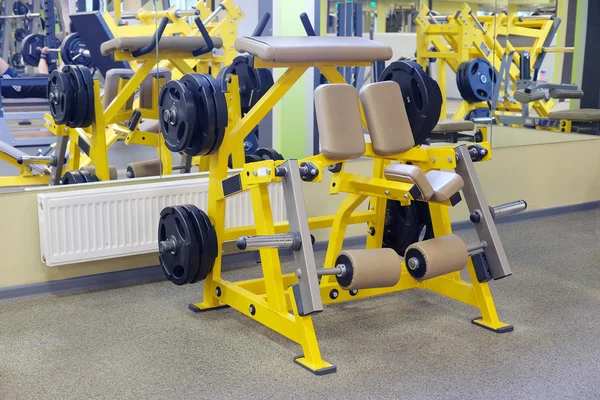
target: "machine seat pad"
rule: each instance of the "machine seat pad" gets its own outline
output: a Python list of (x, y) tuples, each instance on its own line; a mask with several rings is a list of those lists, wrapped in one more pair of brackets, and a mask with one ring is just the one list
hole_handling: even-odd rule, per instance
[(549, 118), (553, 120), (567, 120), (579, 122), (600, 122), (600, 109), (575, 109), (571, 110), (554, 111), (549, 113)]
[(392, 58), (393, 54), (390, 46), (374, 41), (360, 37), (302, 36), (297, 37), (244, 37), (236, 39), (235, 47), (238, 52), (247, 52), (266, 62), (285, 63), (333, 63), (386, 61)]
[(421, 193), (419, 200), (429, 200), (434, 194), (434, 189), (422, 170), (416, 166), (404, 164), (394, 164), (387, 166), (384, 172), (385, 178), (392, 181), (407, 183), (417, 186)]
[[(205, 46), (207, 44), (202, 37), (196, 36), (163, 36), (160, 40), (158, 46), (159, 50), (164, 51), (175, 51), (192, 52)], [(150, 43), (153, 37), (151, 36), (141, 36), (139, 37), (120, 37), (106, 41), (101, 46), (101, 51), (102, 55), (107, 56), (117, 51), (131, 52), (139, 50)], [(222, 38), (214, 37), (212, 39), (215, 48), (222, 48), (223, 43)]]
[(432, 131), (432, 133), (440, 134), (461, 132), (466, 131), (474, 131), (475, 125), (472, 121), (462, 120), (440, 120), (437, 124)]
[(527, 93), (523, 91), (520, 90), (516, 90), (514, 96), (515, 100), (521, 103), (526, 104), (530, 102), (541, 100), (545, 99), (545, 94), (542, 90), (538, 90), (531, 93)]
[(449, 201), (451, 197), (462, 189), (464, 185), (464, 182), (461, 176), (453, 172), (447, 172), (435, 170), (430, 170), (425, 176), (432, 188), (434, 193), (429, 199), (430, 201), (437, 202), (444, 202)]
[(555, 89), (551, 89), (549, 92), (551, 98), (558, 99), (580, 99), (584, 96), (584, 92), (581, 90), (575, 90)]

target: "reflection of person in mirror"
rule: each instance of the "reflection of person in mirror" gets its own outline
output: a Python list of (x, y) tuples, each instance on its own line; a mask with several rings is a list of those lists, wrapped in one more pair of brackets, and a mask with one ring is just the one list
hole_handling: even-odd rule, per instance
[[(41, 51), (37, 74), (21, 75), (12, 69), (4, 59), (0, 58), (0, 79), (5, 79), (47, 76), (49, 73), (48, 61), (47, 60), (49, 52), (48, 48), (44, 47)], [(47, 89), (45, 84), (43, 85), (35, 85), (21, 86), (15, 85), (2, 87), (2, 97), (9, 98), (45, 98)], [(62, 69), (62, 64), (58, 69)]]
[(547, 71), (545, 70), (540, 70), (540, 73), (538, 79), (539, 82), (547, 82)]

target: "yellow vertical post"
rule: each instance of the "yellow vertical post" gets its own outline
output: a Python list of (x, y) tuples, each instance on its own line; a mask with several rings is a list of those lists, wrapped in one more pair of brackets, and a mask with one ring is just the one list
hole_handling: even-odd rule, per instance
[[(279, 312), (284, 313), (288, 312), (285, 294), (278, 249), (274, 248), (263, 248), (259, 249), (266, 289), (267, 299), (270, 309)], [(260, 184), (250, 189), (251, 200), (255, 222), (257, 235), (273, 235), (275, 232), (267, 184)]]
[[(445, 59), (441, 58), (437, 61), (438, 73), (438, 84), (443, 94), (446, 94), (447, 82), (447, 63)], [(447, 119), (447, 99), (442, 98), (442, 106), (440, 114), (440, 119)]]

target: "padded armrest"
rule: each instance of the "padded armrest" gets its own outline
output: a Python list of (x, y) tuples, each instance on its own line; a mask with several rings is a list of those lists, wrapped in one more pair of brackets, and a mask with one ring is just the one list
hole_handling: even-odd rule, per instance
[(582, 90), (575, 90), (555, 89), (551, 89), (549, 92), (551, 98), (560, 99), (579, 99), (583, 97), (584, 93)]
[(519, 91), (516, 91), (514, 96), (515, 100), (516, 100), (521, 103), (527, 103), (544, 99), (545, 98), (545, 94), (542, 90), (535, 91), (531, 93), (527, 93), (523, 91), (517, 90)]
[(385, 178), (392, 181), (407, 183), (415, 185), (421, 192), (420, 200), (427, 200), (434, 194), (434, 190), (432, 186), (421, 169), (413, 165), (399, 164), (393, 164), (386, 167), (384, 174)]
[[(175, 51), (192, 52), (207, 45), (203, 37), (189, 36), (162, 36), (158, 45), (158, 49), (162, 51)], [(107, 56), (117, 51), (129, 52), (133, 52), (138, 50), (149, 44), (153, 38), (152, 36), (142, 36), (138, 37), (121, 37), (113, 39), (103, 43), (100, 48), (102, 55)], [(222, 39), (214, 36), (213, 40), (214, 48), (222, 48), (223, 43)]]
[(235, 40), (235, 49), (240, 52), (247, 52), (266, 62), (295, 63), (308, 62), (306, 63), (329, 62), (333, 63), (340, 62), (363, 62), (388, 61), (393, 55), (391, 47), (381, 43), (360, 37), (303, 36), (297, 37), (264, 37), (243, 37)]

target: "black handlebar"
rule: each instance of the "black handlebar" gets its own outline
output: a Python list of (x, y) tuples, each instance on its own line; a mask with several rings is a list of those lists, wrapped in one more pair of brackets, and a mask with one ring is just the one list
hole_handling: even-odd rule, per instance
[(151, 42), (147, 45), (131, 53), (135, 57), (139, 57), (148, 53), (155, 49), (157, 44), (160, 40), (169, 21), (169, 17), (163, 17), (160, 22), (155, 35), (152, 38)]
[(205, 27), (200, 18), (196, 17), (194, 21), (206, 43), (206, 46), (200, 48), (196, 50), (192, 53), (194, 57), (196, 57), (206, 53), (211, 52), (214, 48), (214, 44), (208, 32)]
[(271, 17), (270, 13), (267, 12), (263, 14), (256, 27), (252, 34), (253, 37), (260, 36), (262, 36), (262, 34)]
[(301, 21), (308, 36), (316, 36), (316, 33), (313, 27), (307, 14), (303, 12), (300, 16)]

